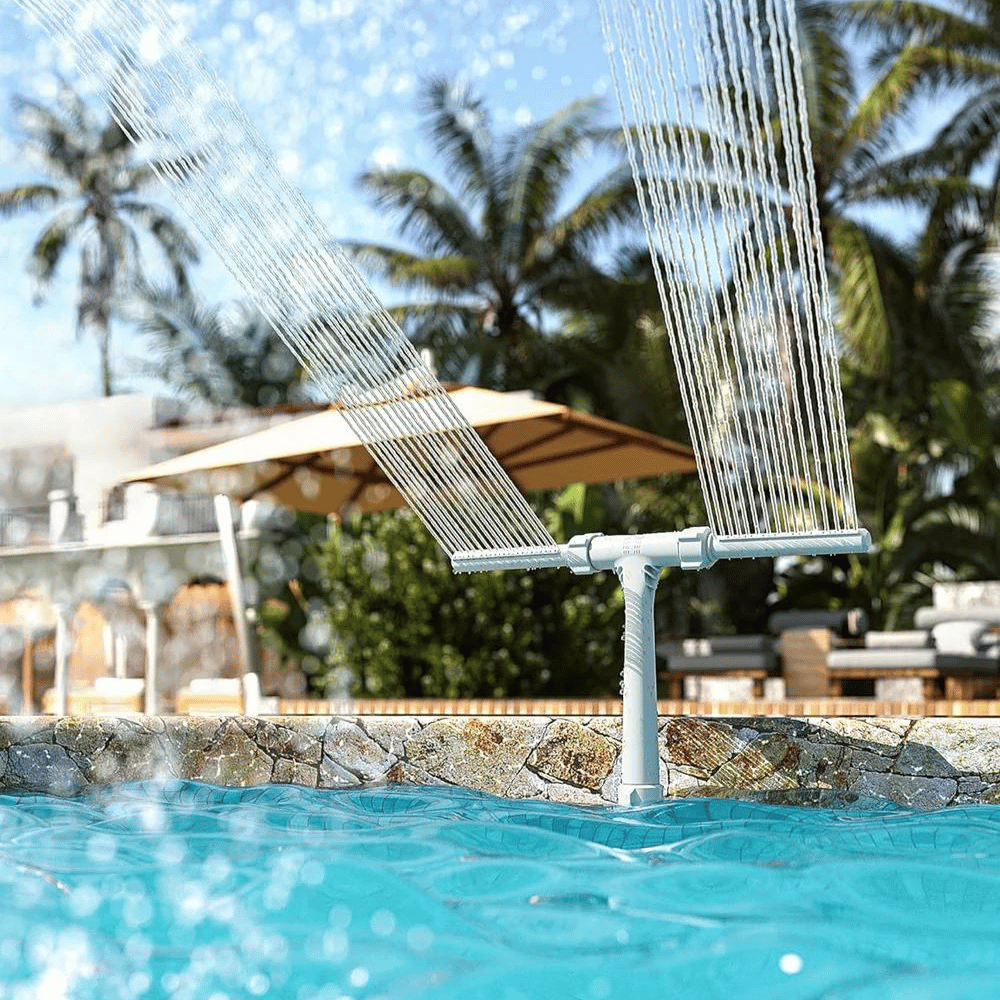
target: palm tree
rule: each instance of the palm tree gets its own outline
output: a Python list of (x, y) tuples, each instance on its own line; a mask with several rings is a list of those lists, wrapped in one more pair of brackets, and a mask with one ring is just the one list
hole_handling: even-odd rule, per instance
[[(852, 29), (872, 48), (871, 65), (880, 75), (885, 106), (898, 121), (912, 114), (917, 99), (934, 97), (949, 89), (958, 102), (947, 121), (919, 148), (886, 166), (899, 190), (924, 188), (927, 221), (920, 240), (910, 249), (917, 297), (932, 309), (941, 296), (934, 281), (946, 275), (950, 289), (956, 284), (950, 275), (960, 275), (966, 290), (965, 298), (951, 296), (952, 306), (961, 309), (952, 326), (967, 332), (975, 329), (984, 304), (983, 253), (996, 244), (996, 223), (1000, 206), (1000, 38), (1000, 4), (993, 0), (965, 0), (960, 5), (909, 0), (853, 0), (836, 6), (835, 14), (841, 27)], [(954, 336), (945, 345), (970, 379), (982, 368), (983, 344)], [(978, 281), (969, 283), (970, 271), (979, 268)]]
[[(814, 178), (821, 241), (839, 318), (846, 361), (880, 380), (887, 393), (913, 392), (914, 362), (929, 361), (968, 376), (965, 346), (952, 343), (946, 331), (914, 326), (910, 312), (914, 302), (930, 304), (931, 279), (958, 243), (968, 243), (970, 215), (981, 205), (981, 190), (966, 177), (956, 176), (942, 160), (900, 151), (898, 136), (907, 109), (900, 102), (901, 76), (893, 66), (881, 72), (863, 94), (857, 86), (855, 58), (843, 22), (846, 5), (837, 0), (797, 0), (796, 27), (802, 66), (811, 151), (808, 173)], [(762, 271), (787, 272), (794, 236), (779, 236), (762, 248), (760, 234), (770, 229), (779, 235), (796, 210), (786, 193), (801, 183), (790, 176), (784, 152), (799, 139), (797, 133), (784, 134), (781, 121), (768, 110), (781, 103), (763, 90), (778, 85), (773, 74), (761, 73), (749, 85), (721, 58), (717, 89), (734, 96), (739, 116), (760, 133), (734, 147), (721, 140), (722, 148), (733, 152), (748, 186), (749, 203), (762, 206), (733, 251), (747, 251)], [(925, 216), (933, 223), (915, 246), (870, 221), (873, 206), (909, 212), (914, 222)], [(754, 148), (773, 144), (779, 184), (754, 184), (754, 165), (763, 154)], [(722, 169), (718, 185), (704, 188), (705, 210), (718, 211), (722, 183), (732, 187), (732, 170)], [(787, 310), (809, 310), (791, 281), (784, 290)], [(688, 129), (683, 142), (701, 147), (709, 158), (718, 145)], [(871, 0), (870, 7), (887, 8), (898, 5)]]
[(385, 169), (365, 171), (359, 181), (378, 209), (398, 215), (400, 234), (418, 246), (414, 251), (367, 243), (346, 244), (364, 267), (398, 287), (424, 293), (429, 301), (405, 303), (394, 311), (416, 343), (436, 349), (443, 378), (468, 378), (486, 386), (503, 389), (529, 386), (543, 390), (565, 374), (564, 364), (546, 330), (546, 317), (572, 300), (596, 273), (592, 252), (604, 238), (637, 219), (638, 207), (632, 176), (623, 160), (568, 209), (563, 206), (577, 164), (600, 147), (621, 155), (620, 131), (601, 126), (599, 102), (579, 99), (547, 119), (505, 136), (494, 135), (486, 105), (466, 87), (438, 76), (425, 83), (420, 103), (424, 124), (454, 188), (416, 169)]
[(29, 270), (34, 280), (36, 305), (44, 297), (71, 243), (77, 245), (80, 255), (80, 288), (77, 312), (77, 334), (93, 329), (100, 345), (102, 393), (112, 395), (113, 385), (110, 352), (111, 321), (115, 298), (140, 271), (139, 231), (148, 233), (158, 247), (178, 288), (187, 288), (186, 268), (198, 259), (197, 249), (185, 230), (167, 211), (140, 196), (157, 181), (157, 169), (166, 164), (138, 160), (135, 142), (113, 117), (102, 123), (96, 119), (78, 94), (63, 84), (52, 108), (18, 95), (13, 98), (13, 108), (23, 136), (26, 156), (48, 179), (28, 182), (0, 191), (0, 217), (43, 210), (51, 213), (30, 250)]
[(138, 374), (160, 379), (184, 396), (202, 400), (216, 407), (241, 406), (267, 406), (306, 400), (306, 372), (256, 306), (245, 303), (207, 306), (190, 293), (178, 294), (171, 290), (142, 286), (130, 305), (130, 313), (137, 322), (137, 331), (151, 339), (155, 359), (137, 364)]

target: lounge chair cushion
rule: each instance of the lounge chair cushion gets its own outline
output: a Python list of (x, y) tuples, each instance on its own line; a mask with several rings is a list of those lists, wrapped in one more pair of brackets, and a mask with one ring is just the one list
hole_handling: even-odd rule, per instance
[(865, 648), (876, 649), (923, 648), (933, 646), (933, 638), (930, 630), (904, 630), (900, 631), (882, 632), (873, 631), (865, 634)]
[(827, 656), (827, 664), (830, 669), (845, 669), (898, 670), (902, 673), (907, 670), (924, 669), (934, 669), (954, 671), (987, 672), (1000, 672), (1000, 660), (993, 656), (949, 653), (931, 648), (905, 648), (901, 649), (844, 649), (831, 651)]
[(668, 657), (672, 654), (690, 657), (706, 657), (719, 654), (738, 653), (748, 653), (761, 654), (774, 652), (774, 640), (768, 635), (741, 635), (739, 636), (715, 636), (707, 638), (685, 639), (678, 643), (663, 643), (658, 650), (663, 655)]
[(667, 669), (672, 672), (719, 672), (761, 670), (772, 671), (776, 666), (776, 656), (771, 650), (763, 652), (742, 652), (718, 653), (710, 655), (680, 656), (668, 656), (667, 661)]
[(982, 639), (990, 627), (989, 623), (975, 620), (956, 620), (954, 621), (940, 622), (932, 627), (931, 632), (935, 646), (940, 652), (973, 654), (979, 653), (983, 647)]
[(953, 621), (975, 621), (984, 622), (995, 625), (1000, 625), (1000, 606), (983, 606), (955, 609), (944, 609), (936, 607), (923, 607), (916, 610), (915, 617), (915, 623), (918, 628), (930, 628), (939, 623)]
[(745, 652), (752, 653), (769, 652), (773, 650), (773, 639), (766, 635), (738, 635), (734, 636), (713, 636), (707, 640), (712, 654)]

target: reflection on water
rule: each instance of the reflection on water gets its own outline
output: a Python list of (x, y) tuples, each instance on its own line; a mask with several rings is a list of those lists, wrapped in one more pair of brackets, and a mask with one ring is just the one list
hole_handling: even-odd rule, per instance
[(978, 806), (922, 814), (871, 802), (868, 809), (811, 809), (717, 800), (681, 800), (633, 810), (500, 800), (459, 789), (406, 787), (321, 791), (284, 786), (234, 790), (187, 782), (139, 783), (77, 800), (0, 795), (0, 880), (7, 902), (0, 925), (0, 998), (278, 997), (311, 1000), (350, 998), (707, 998), (945, 999), (994, 997), (1000, 965), (1000, 807)]

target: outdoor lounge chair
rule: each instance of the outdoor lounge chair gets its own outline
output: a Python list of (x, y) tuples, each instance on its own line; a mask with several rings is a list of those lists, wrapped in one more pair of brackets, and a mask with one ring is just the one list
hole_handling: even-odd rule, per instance
[(256, 673), (248, 673), (238, 678), (193, 678), (187, 686), (178, 690), (176, 700), (176, 713), (180, 714), (204, 716), (243, 715), (258, 715), (260, 710), (260, 694), (259, 679)]
[[(766, 678), (775, 674), (777, 669), (777, 659), (772, 638), (766, 635), (746, 635), (742, 636), (720, 636), (703, 639), (689, 639), (657, 645), (657, 653), (665, 660), (666, 668), (657, 675), (667, 682), (669, 698), (678, 700), (684, 697), (699, 697), (699, 681), (710, 678), (749, 679), (752, 683), (754, 698), (763, 697)], [(694, 683), (685, 684), (685, 678), (691, 679)]]
[[(765, 683), (769, 677), (778, 678), (779, 654), (785, 694), (794, 697), (824, 695), (826, 691), (826, 651), (833, 642), (842, 639), (848, 641), (861, 635), (867, 627), (867, 616), (859, 609), (844, 610), (798, 610), (775, 612), (767, 622), (772, 635), (743, 635), (665, 642), (657, 646), (657, 653), (666, 660), (666, 669), (659, 674), (660, 679), (668, 682), (670, 698), (699, 697), (703, 680), (720, 678), (752, 680), (753, 697), (765, 696)], [(820, 654), (810, 642), (789, 641), (785, 638), (810, 629), (821, 630), (828, 639)]]
[[(69, 715), (108, 715), (141, 714), (144, 709), (145, 681), (141, 678), (120, 678), (107, 676), (95, 678), (91, 685), (70, 688), (67, 694), (67, 710)], [(43, 711), (51, 715), (55, 712), (55, 689), (48, 689), (43, 696)]]
[(942, 697), (953, 700), (995, 696), (1000, 685), (1000, 648), (994, 628), (1000, 625), (1000, 609), (978, 613), (974, 611), (927, 608), (919, 611), (916, 617), (918, 624), (931, 623), (930, 627), (898, 632), (873, 632), (866, 635), (864, 648), (848, 649), (829, 649), (826, 654), (828, 693), (833, 696), (842, 695), (846, 681), (920, 678), (924, 700)]

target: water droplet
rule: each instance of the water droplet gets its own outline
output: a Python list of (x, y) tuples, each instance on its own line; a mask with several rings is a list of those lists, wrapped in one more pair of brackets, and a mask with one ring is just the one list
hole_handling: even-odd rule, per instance
[(798, 955), (794, 953), (787, 953), (779, 959), (779, 967), (784, 974), (793, 975), (801, 971), (803, 964), (802, 958)]

